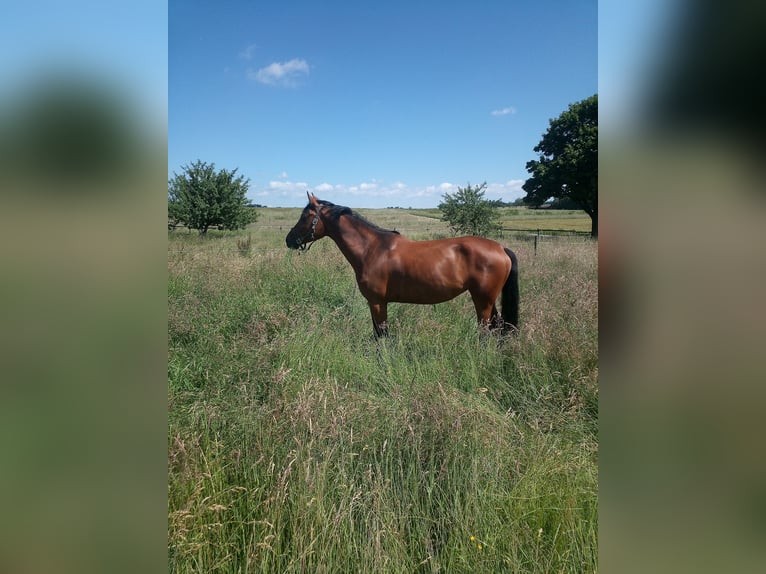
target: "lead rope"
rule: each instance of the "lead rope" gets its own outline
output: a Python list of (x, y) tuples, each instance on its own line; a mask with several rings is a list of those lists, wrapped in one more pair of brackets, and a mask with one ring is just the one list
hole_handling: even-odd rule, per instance
[(316, 241), (317, 240), (309, 240), (309, 242), (302, 243), (300, 247), (298, 249), (299, 252), (307, 252)]

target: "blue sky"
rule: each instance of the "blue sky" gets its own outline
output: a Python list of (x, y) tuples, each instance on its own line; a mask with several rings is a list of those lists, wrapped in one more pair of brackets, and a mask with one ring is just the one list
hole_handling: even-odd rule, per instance
[(215, 163), (218, 168), (236, 168), (250, 180), (249, 199), (270, 206), (304, 206), (306, 189), (334, 202), (355, 207), (435, 207), (443, 195), (467, 184), (489, 183), (486, 197), (512, 200), (523, 195), (526, 162), (537, 157), (533, 150), (550, 122), (571, 104), (598, 92), (598, 12), (595, 0), (446, 2), (426, 1), (350, 2), (242, 1), (206, 2), (171, 0), (168, 5), (168, 154), (169, 172), (181, 172), (181, 166), (197, 159)]
[(22, 91), (51, 76), (87, 78), (94, 82), (116, 88), (130, 104), (129, 112), (133, 113), (138, 121), (150, 124), (152, 129), (163, 132), (167, 114), (168, 75), (168, 12), (165, 4), (156, 0), (103, 1), (99, 0), (33, 0), (5, 0), (0, 15), (0, 98), (10, 97), (17, 89)]
[(683, 10), (690, 7), (677, 0), (643, 0), (639, 2), (626, 2), (622, 0), (600, 0), (599, 5), (599, 37), (598, 80), (600, 135), (626, 135), (641, 122), (643, 101), (656, 79), (653, 75), (658, 63), (663, 61), (674, 46), (675, 27), (687, 16)]

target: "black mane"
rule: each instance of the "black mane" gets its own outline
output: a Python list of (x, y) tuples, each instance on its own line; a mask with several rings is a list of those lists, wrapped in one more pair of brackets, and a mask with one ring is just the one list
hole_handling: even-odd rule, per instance
[(398, 231), (381, 228), (347, 206), (336, 205), (326, 200), (318, 200), (321, 205), (328, 207), (328, 211), (331, 218), (336, 221), (343, 215), (347, 215), (353, 218), (378, 231), (391, 233), (399, 235)]

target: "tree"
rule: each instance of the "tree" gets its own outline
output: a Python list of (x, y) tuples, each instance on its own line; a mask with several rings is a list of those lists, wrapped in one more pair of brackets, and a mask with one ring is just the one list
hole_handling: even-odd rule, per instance
[(453, 195), (446, 192), (443, 196), (443, 200), (438, 207), (443, 213), (442, 220), (448, 222), (453, 232), (467, 235), (486, 236), (498, 232), (500, 228), (497, 222), (498, 215), (495, 205), (491, 201), (483, 199), (484, 193), (487, 185), (485, 181), (481, 186), (471, 187), (470, 182), (466, 188), (458, 187), (458, 191)]
[(241, 229), (256, 219), (257, 213), (249, 205), (246, 195), (250, 182), (237, 174), (237, 168), (232, 171), (224, 169), (216, 172), (215, 165), (198, 160), (190, 165), (182, 166), (183, 174), (177, 174), (169, 181), (168, 194), (168, 215), (169, 225), (180, 222), (192, 229), (197, 229), (200, 235), (204, 235), (211, 226), (216, 226), (220, 229)]
[(540, 153), (539, 160), (528, 161), (525, 169), (532, 175), (521, 187), (526, 191), (525, 202), (530, 205), (539, 206), (551, 198), (572, 200), (590, 216), (592, 221), (591, 237), (598, 237), (598, 98), (597, 94), (572, 105), (557, 118), (550, 121), (549, 127), (534, 151)]

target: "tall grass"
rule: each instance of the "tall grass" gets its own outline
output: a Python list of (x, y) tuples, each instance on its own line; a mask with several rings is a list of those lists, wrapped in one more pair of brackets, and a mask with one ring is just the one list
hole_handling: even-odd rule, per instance
[(590, 572), (597, 571), (597, 325), (596, 246), (592, 242), (549, 243), (534, 256), (527, 245), (513, 245), (521, 262), (521, 335), (509, 341), (479, 334), (468, 295), (437, 306), (390, 305), (390, 338), (375, 342), (365, 300), (358, 292), (350, 268), (330, 240), (320, 241), (304, 256), (283, 249), (283, 232), (260, 232), (255, 224), (250, 255), (239, 254), (236, 234), (220, 234), (204, 239), (172, 233), (169, 245), (168, 374), (169, 567), (172, 572)]

